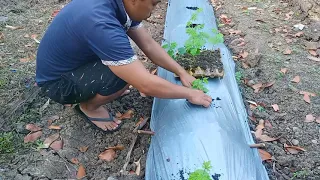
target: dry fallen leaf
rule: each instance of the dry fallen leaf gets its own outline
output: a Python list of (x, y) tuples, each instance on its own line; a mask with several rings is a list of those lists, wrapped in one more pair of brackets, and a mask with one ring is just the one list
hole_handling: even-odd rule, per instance
[(42, 134), (42, 131), (36, 131), (38, 132), (31, 133), (24, 137), (24, 143), (33, 142), (37, 140)]
[(141, 158), (136, 162), (133, 163), (138, 167), (136, 167), (136, 171), (135, 172), (137, 176), (140, 176), (141, 170), (141, 163), (140, 162)]
[(286, 50), (282, 53), (285, 55), (289, 55), (293, 52), (289, 49), (291, 48), (286, 48)]
[(272, 159), (272, 158), (271, 154), (266, 151), (262, 150), (263, 149), (258, 149), (260, 156), (262, 160), (263, 161)]
[(265, 120), (265, 127), (267, 127), (271, 129), (273, 128), (271, 122), (269, 120)]
[(119, 118), (123, 115), (119, 112), (116, 113), (116, 118)]
[(273, 82), (270, 82), (266, 84), (265, 83), (265, 87), (270, 87), (274, 85), (275, 81), (271, 81)]
[(288, 70), (287, 68), (281, 68), (281, 72), (284, 74), (286, 74)]
[(284, 144), (284, 146), (285, 150), (289, 152), (291, 154), (297, 154), (301, 151), (307, 151), (305, 149), (298, 146), (289, 146), (286, 144)]
[(256, 138), (258, 138), (262, 135), (262, 131), (264, 128), (264, 120), (260, 120), (258, 126), (256, 127), (256, 131), (254, 133)]
[(300, 81), (300, 76), (295, 76), (292, 80), (292, 82), (299, 83)]
[(310, 104), (311, 103), (310, 96), (308, 94), (304, 94), (304, 98), (303, 96), (304, 101)]
[(308, 52), (313, 56), (317, 56), (317, 52), (314, 50), (309, 50)]
[(133, 117), (134, 111), (131, 109), (129, 110), (122, 115), (119, 119), (121, 120), (122, 119), (129, 119)]
[(238, 55), (240, 56), (240, 57), (244, 59), (249, 55), (249, 53), (245, 51), (244, 51)]
[(288, 20), (292, 18), (292, 15), (295, 13), (292, 11), (288, 12), (290, 13), (285, 14), (286, 16), (285, 20)]
[(256, 84), (250, 87), (252, 87), (255, 91), (254, 90), (255, 93), (259, 92), (260, 88), (264, 85), (261, 83), (257, 83), (259, 84)]
[(279, 106), (277, 104), (273, 104), (272, 106), (275, 112), (278, 112), (279, 110)]
[(83, 165), (81, 164), (80, 163), (77, 174), (77, 179), (81, 179), (85, 177), (86, 175), (85, 169)]
[(57, 140), (60, 136), (59, 132), (58, 134), (57, 132), (56, 134), (54, 134), (46, 138), (43, 143), (44, 144), (44, 148), (49, 148), (52, 143)]
[(47, 128), (54, 130), (59, 130), (63, 128), (60, 126), (51, 125)]
[(316, 120), (316, 122), (320, 124), (320, 115)]
[(26, 129), (32, 132), (34, 132), (42, 130), (43, 129), (34, 124), (27, 124), (25, 128)]
[(61, 139), (62, 140), (55, 141), (50, 145), (50, 149), (51, 148), (56, 151), (61, 150), (59, 149), (63, 149), (63, 140)]
[(236, 35), (241, 33), (241, 30), (238, 30), (230, 29), (228, 30), (230, 34), (235, 34)]
[(124, 150), (125, 149), (123, 145), (119, 145), (115, 146), (106, 148), (107, 149), (120, 150)]
[(293, 36), (298, 37), (300, 37), (305, 33), (303, 32), (302, 31), (297, 33)]
[(79, 148), (80, 152), (84, 153), (85, 152), (87, 151), (89, 147), (87, 146), (83, 146)]
[(317, 58), (312, 56), (308, 56), (307, 58), (313, 61), (320, 62), (320, 58)]
[(293, 42), (293, 40), (288, 38), (286, 39), (285, 39), (288, 44), (292, 42)]
[(300, 91), (299, 93), (303, 95), (306, 94), (309, 96), (311, 96), (315, 97), (317, 95), (315, 93), (311, 93), (306, 91)]
[(115, 150), (111, 149), (108, 149), (106, 150), (99, 155), (99, 159), (104, 160), (108, 162), (110, 162), (116, 158), (116, 154)]
[(255, 105), (253, 106), (257, 106), (259, 105), (255, 102), (253, 101), (248, 101), (250, 100), (246, 101), (250, 104)]
[(231, 23), (231, 19), (229, 18), (224, 14), (222, 14), (221, 16), (220, 14), (220, 19), (223, 24), (230, 24)]
[(315, 119), (315, 117), (311, 114), (310, 114), (306, 115), (306, 117), (304, 122), (305, 122), (309, 123), (314, 121)]
[(77, 158), (73, 158), (69, 161), (72, 163), (78, 165), (79, 164), (79, 160)]
[(250, 67), (246, 62), (242, 62), (242, 66), (244, 69), (248, 69)]
[(56, 119), (57, 121), (60, 117), (56, 115), (49, 117), (48, 120), (48, 124), (51, 125), (53, 121), (54, 122)]
[(270, 137), (267, 135), (262, 135), (259, 137), (257, 138), (260, 139), (262, 141), (266, 142), (270, 142), (280, 139), (278, 138), (274, 138)]
[(39, 36), (36, 34), (32, 34), (30, 37), (33, 39), (37, 38)]
[(23, 63), (30, 62), (31, 59), (29, 58), (20, 58), (20, 60), (19, 61)]
[(4, 35), (1, 31), (0, 33), (0, 41), (4, 39), (5, 36)]

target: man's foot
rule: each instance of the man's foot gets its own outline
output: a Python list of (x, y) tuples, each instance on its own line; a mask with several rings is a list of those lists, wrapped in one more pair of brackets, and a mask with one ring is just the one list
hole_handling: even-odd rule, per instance
[[(80, 104), (79, 108), (87, 117), (92, 118), (98, 118), (103, 119), (103, 118), (107, 119), (110, 118), (109, 111), (102, 106), (101, 105), (98, 109), (94, 110), (88, 110), (86, 107), (86, 106)], [(117, 129), (117, 128), (121, 122), (122, 121), (115, 119), (117, 118), (113, 118), (113, 121), (98, 121), (92, 120), (90, 121), (96, 125), (96, 126), (105, 131), (109, 130), (110, 131)]]

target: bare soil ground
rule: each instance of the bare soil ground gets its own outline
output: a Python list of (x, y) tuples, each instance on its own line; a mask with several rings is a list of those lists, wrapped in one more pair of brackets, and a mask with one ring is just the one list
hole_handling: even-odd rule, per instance
[[(232, 0), (213, 0), (217, 10), (216, 14), (219, 20), (220, 29), (225, 36), (226, 43), (232, 51), (236, 60), (238, 70), (236, 77), (239, 82), (245, 101), (254, 101), (250, 103), (246, 102), (251, 122), (252, 131), (256, 130), (259, 120), (265, 120), (265, 127), (262, 134), (279, 138), (270, 142), (265, 142), (267, 151), (273, 156), (273, 160), (264, 161), (271, 179), (304, 179), (313, 180), (320, 179), (320, 123), (319, 119), (320, 113), (320, 64), (319, 60), (320, 51), (319, 47), (320, 33), (319, 10), (319, 1), (282, 1), (248, 0), (244, 1)], [(304, 148), (306, 152), (292, 150), (292, 148), (284, 148), (285, 144)], [(293, 26), (298, 24), (305, 25), (300, 29)], [(276, 112), (272, 105), (277, 105), (280, 109)], [(315, 94), (310, 94), (301, 91), (311, 92)], [(257, 138), (257, 143), (263, 140)], [(318, 47), (310, 47), (312, 45)]]
[[(84, 166), (86, 173), (85, 179), (106, 179), (111, 176), (120, 179), (141, 179), (144, 175), (146, 155), (150, 141), (149, 135), (139, 135), (132, 152), (127, 171), (131, 171), (131, 175), (120, 177), (120, 171), (125, 163), (129, 148), (136, 134), (132, 132), (135, 125), (141, 117), (146, 118), (151, 116), (152, 97), (142, 97), (136, 89), (132, 88), (131, 93), (107, 105), (114, 115), (118, 112), (123, 113), (131, 109), (134, 111), (134, 116), (126, 121), (120, 131), (110, 135), (106, 135), (93, 129), (70, 107), (65, 107), (52, 101), (47, 104), (48, 99), (40, 94), (38, 88), (34, 86), (35, 70), (35, 56), (38, 45), (36, 41), (40, 40), (48, 25), (53, 12), (62, 8), (68, 2), (60, 1), (31, 0), (27, 1), (5, 0), (0, 2), (0, 111), (0, 151), (0, 179), (75, 179), (79, 166), (71, 162), (74, 157)], [(162, 39), (166, 7), (166, 2), (161, 2), (151, 17), (143, 23), (154, 38), (160, 43)], [(58, 132), (64, 143), (63, 149), (56, 151), (50, 149), (39, 150), (46, 137)], [(33, 143), (23, 143), (23, 138), (29, 133), (24, 126), (32, 122), (42, 128), (42, 135), (39, 140)], [(98, 155), (109, 146), (123, 145), (125, 149), (117, 152), (117, 157), (111, 163), (99, 160)], [(150, 71), (155, 68), (141, 51), (137, 50), (140, 57)], [(61, 126), (62, 130), (52, 130), (48, 128), (48, 121), (57, 115), (59, 119), (53, 121), (53, 125)], [(134, 172), (137, 167), (134, 163), (141, 158), (141, 171), (138, 177)], [(78, 148), (88, 146), (87, 151), (81, 152)], [(149, 129), (147, 124), (144, 129)]]

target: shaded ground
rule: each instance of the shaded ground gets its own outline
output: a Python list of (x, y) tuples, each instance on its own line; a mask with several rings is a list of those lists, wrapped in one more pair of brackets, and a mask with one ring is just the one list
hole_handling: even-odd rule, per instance
[[(212, 0), (216, 4), (217, 14), (219, 18), (220, 29), (225, 35), (225, 41), (232, 51), (238, 66), (236, 77), (239, 82), (245, 101), (255, 101), (250, 104), (246, 102), (251, 120), (252, 132), (257, 126), (259, 120), (265, 120), (265, 127), (262, 133), (272, 137), (280, 137), (280, 139), (270, 142), (266, 142), (266, 150), (276, 159), (265, 162), (269, 174), (271, 179), (320, 179), (320, 124), (315, 119), (320, 116), (320, 63), (315, 60), (310, 60), (308, 56), (315, 58), (320, 56), (320, 50), (313, 47), (312, 50), (307, 50), (305, 44), (309, 45), (319, 43), (320, 22), (314, 17), (319, 15), (319, 11), (313, 11), (319, 5), (318, 1), (314, 1), (312, 7), (301, 7), (313, 1), (267, 1), (261, 0), (257, 1), (251, 0), (246, 1), (228, 0)], [(305, 152), (298, 152), (286, 151), (283, 144), (298, 146), (304, 148)], [(301, 91), (313, 92), (317, 96), (310, 96), (310, 103), (306, 102)], [(300, 23), (305, 25), (301, 31), (293, 26)], [(315, 118), (311, 118), (310, 122), (305, 122), (307, 114), (312, 114)], [(279, 105), (279, 111), (275, 112), (272, 105)], [(273, 83), (264, 89), (262, 84)]]
[[(41, 111), (48, 99), (42, 96), (34, 85), (35, 69), (35, 56), (37, 48), (37, 43), (35, 39), (40, 40), (49, 22), (50, 17), (54, 10), (61, 9), (67, 2), (33, 0), (29, 1), (1, 1), (0, 6), (0, 110), (0, 137), (1, 141), (0, 146), (1, 153), (0, 166), (0, 179), (75, 179), (78, 166), (71, 162), (71, 158), (77, 158), (81, 164), (85, 167), (87, 179), (106, 179), (112, 175), (118, 175), (124, 164), (131, 143), (136, 135), (132, 131), (140, 117), (147, 118), (151, 113), (152, 97), (143, 98), (137, 90), (131, 88), (131, 93), (108, 105), (114, 115), (118, 112), (124, 113), (130, 109), (134, 109), (134, 117), (127, 120), (120, 130), (112, 135), (106, 135), (94, 130), (70, 107), (66, 108), (52, 101)], [(131, 179), (141, 179), (144, 174), (146, 155), (150, 141), (147, 135), (139, 136), (132, 152), (127, 171), (136, 170), (136, 166), (133, 162), (138, 161), (141, 157), (141, 171), (140, 176), (131, 175)], [(145, 26), (157, 41), (161, 43), (166, 6), (166, 2), (162, 2), (148, 21), (144, 22)], [(65, 143), (63, 149), (56, 152), (50, 149), (37, 151), (47, 136), (58, 132)], [(27, 123), (34, 123), (43, 128), (41, 139), (34, 143), (23, 143), (23, 137), (30, 132), (24, 129)], [(126, 149), (117, 152), (117, 158), (110, 163), (99, 160), (98, 155), (108, 147), (122, 144)], [(61, 131), (48, 129), (48, 121), (53, 115), (60, 117), (52, 123), (63, 127)], [(142, 52), (137, 53), (150, 70), (154, 69)], [(80, 152), (79, 147), (89, 146), (87, 152)], [(144, 128), (148, 129), (148, 125)], [(128, 175), (125, 179), (129, 179)]]

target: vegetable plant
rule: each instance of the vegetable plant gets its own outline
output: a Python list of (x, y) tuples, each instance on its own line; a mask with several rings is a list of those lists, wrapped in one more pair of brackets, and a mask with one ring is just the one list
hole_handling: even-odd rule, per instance
[(176, 51), (177, 43), (175, 42), (171, 42), (173, 43), (167, 43), (162, 46), (162, 48), (166, 50), (170, 57), (172, 57), (174, 60), (176, 55)]
[(209, 91), (204, 85), (204, 84), (208, 84), (208, 78), (203, 78), (201, 79), (197, 79), (192, 82), (192, 88), (195, 89), (201, 90), (205, 93), (207, 93)]
[(209, 161), (205, 162), (204, 162), (201, 169), (198, 169), (191, 173), (190, 172), (189, 179), (187, 180), (211, 180), (210, 173), (209, 175), (210, 171), (211, 167), (212, 169), (211, 162)]
[(183, 50), (182, 49), (184, 48), (186, 53), (188, 53), (194, 56), (200, 54), (201, 50), (206, 43), (209, 42), (213, 44), (217, 44), (223, 42), (223, 34), (219, 33), (216, 29), (212, 29), (212, 33), (217, 34), (213, 36), (203, 31), (205, 25), (203, 24), (197, 24), (193, 23), (198, 19), (198, 14), (202, 12), (203, 10), (204, 9), (200, 8), (196, 10), (196, 11), (191, 17), (187, 24), (186, 28), (186, 32), (189, 36), (189, 38), (187, 39), (183, 48), (180, 49), (179, 54), (182, 54)]

